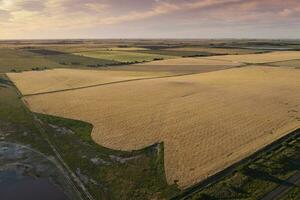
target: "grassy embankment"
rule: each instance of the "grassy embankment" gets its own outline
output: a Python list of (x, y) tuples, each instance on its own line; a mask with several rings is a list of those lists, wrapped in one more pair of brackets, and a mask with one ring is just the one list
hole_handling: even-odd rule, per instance
[(38, 150), (48, 155), (52, 155), (53, 154), (50, 148), (40, 134), (39, 131), (34, 124), (32, 116), (28, 113), (24, 107), (22, 102), (19, 97), (13, 85), (4, 74), (0, 74), (0, 128), (4, 135), (2, 139), (8, 142), (14, 142), (19, 143), (25, 145), (29, 145), (33, 148)]

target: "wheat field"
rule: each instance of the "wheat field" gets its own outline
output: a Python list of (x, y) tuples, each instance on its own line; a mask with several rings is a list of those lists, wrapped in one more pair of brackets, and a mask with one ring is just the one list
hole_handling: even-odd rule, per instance
[(99, 84), (103, 84), (122, 81), (138, 79), (147, 78), (166, 76), (170, 76), (170, 73), (164, 72), (155, 73), (147, 72), (121, 71), (90, 70), (70, 69), (51, 69), (53, 70), (35, 71), (30, 71), (19, 73), (8, 73), (9, 78), (13, 81), (20, 90), (23, 95), (27, 95), (55, 91), (59, 90), (63, 90), (81, 87), (85, 87)]
[(136, 81), (63, 92), (24, 97), (24, 101), (33, 112), (42, 113), (90, 122), (94, 125), (92, 137), (96, 143), (109, 148), (128, 151), (143, 148), (158, 142), (164, 142), (164, 162), (167, 181), (171, 184), (176, 182), (180, 188), (185, 188), (202, 180), (250, 154), (295, 129), (300, 127), (300, 70), (289, 68), (283, 68), (256, 66), (242, 67), (219, 71), (185, 76)]
[(177, 58), (174, 56), (163, 55), (157, 54), (143, 53), (139, 53), (131, 51), (113, 51), (107, 50), (105, 51), (91, 51), (75, 53), (72, 54), (76, 55), (93, 58), (97, 58), (107, 60), (111, 60), (121, 62), (140, 62), (151, 61), (158, 58), (162, 59)]
[(232, 61), (244, 63), (258, 64), (276, 62), (280, 61), (284, 61), (291, 60), (300, 59), (300, 51), (279, 51), (275, 52), (265, 53), (255, 54), (235, 55), (218, 56), (206, 57), (209, 59), (224, 60), (228, 61)]

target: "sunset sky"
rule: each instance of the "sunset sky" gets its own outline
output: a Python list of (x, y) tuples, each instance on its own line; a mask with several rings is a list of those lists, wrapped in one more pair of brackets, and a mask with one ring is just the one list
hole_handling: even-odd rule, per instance
[(300, 38), (300, 0), (0, 0), (0, 39), (33, 39), (76, 38)]

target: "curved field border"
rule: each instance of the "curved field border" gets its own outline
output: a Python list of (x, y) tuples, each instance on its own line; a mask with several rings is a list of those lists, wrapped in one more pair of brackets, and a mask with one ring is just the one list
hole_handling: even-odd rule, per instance
[(166, 145), (166, 171), (169, 183), (178, 180), (182, 188), (204, 179), (256, 150), (279, 138), (289, 130), (300, 124), (297, 120), (299, 112), (298, 102), (299, 94), (294, 92), (299, 90), (299, 72), (291, 69), (259, 67), (247, 67), (196, 75), (164, 79), (146, 80), (139, 82), (130, 82), (102, 87), (37, 96), (25, 97), (32, 111), (85, 121), (92, 123), (95, 127), (93, 131), (93, 139), (98, 143), (109, 148), (121, 150), (130, 150), (139, 149), (159, 141), (164, 141)]

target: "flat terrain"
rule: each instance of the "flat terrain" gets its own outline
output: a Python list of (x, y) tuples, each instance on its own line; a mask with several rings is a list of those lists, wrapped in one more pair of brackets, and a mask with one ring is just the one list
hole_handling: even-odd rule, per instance
[(300, 67), (300, 58), (296, 60), (284, 61), (280, 62), (270, 63), (269, 64), (273, 66), (289, 67), (294, 67), (299, 69)]
[[(300, 162), (300, 129), (295, 131), (269, 145), (264, 149), (258, 152), (245, 160), (240, 162), (229, 170), (223, 171), (221, 177), (219, 176), (216, 181), (206, 187), (201, 186), (192, 188), (186, 191), (183, 199), (204, 200), (211, 200), (215, 199), (222, 200), (234, 199), (247, 200), (253, 199), (293, 200), (299, 199), (299, 185), (296, 180), (299, 178)], [(280, 198), (284, 195), (284, 198)]]
[(157, 73), (146, 72), (122, 71), (88, 70), (64, 69), (51, 69), (53, 70), (35, 71), (31, 71), (19, 73), (9, 73), (7, 74), (11, 80), (13, 80), (17, 87), (21, 90), (23, 95), (42, 93), (75, 88), (84, 87), (115, 82), (130, 80), (148, 78), (158, 77), (163, 76), (168, 76), (172, 73), (163, 72)]
[(221, 48), (203, 47), (180, 47), (178, 48), (170, 48), (165, 50), (173, 51), (186, 52), (186, 51), (191, 52), (206, 52), (218, 54), (249, 54), (251, 53), (262, 52), (258, 50), (243, 49), (233, 48)]
[(53, 68), (72, 68), (95, 67), (99, 67), (107, 65), (119, 64), (118, 62), (114, 61), (92, 58), (60, 52), (44, 49), (27, 49), (5, 48), (0, 48), (0, 73), (7, 72), (15, 71), (19, 72), (22, 71), (37, 70), (41, 70)]
[[(52, 157), (59, 156), (75, 175), (74, 185), (58, 172), (54, 180), (64, 191), (72, 196), (76, 194), (74, 187), (79, 179), (94, 199), (169, 199), (173, 197), (191, 198), (199, 200), (220, 199), (260, 199), (278, 187), (287, 185), (286, 180), (300, 170), (299, 160), (300, 138), (291, 133), (278, 140), (276, 139), (288, 133), (290, 127), (299, 126), (299, 75), (300, 58), (294, 50), (299, 50), (299, 40), (135, 40), (48, 40), (0, 41), (0, 149), (4, 142), (21, 144)], [(4, 73), (28, 71), (32, 72), (16, 74), (21, 83), (18, 87), (28, 91), (26, 98), (21, 98), (17, 90)], [(24, 166), (30, 175), (37, 177), (44, 174), (32, 172), (39, 164), (25, 156), (27, 162)], [(299, 199), (299, 187), (294, 186), (283, 199)], [(274, 141), (274, 149), (267, 148), (254, 155), (252, 152)], [(18, 171), (23, 172), (18, 150), (14, 155), (18, 161)], [(45, 114), (31, 113), (23, 104), (22, 99), (34, 110)], [(97, 53), (97, 58), (79, 55), (86, 52)], [(264, 66), (274, 67), (252, 67), (258, 61)], [(221, 170), (230, 165), (231, 171)], [(281, 51), (273, 53), (261, 54), (271, 51)], [(251, 154), (250, 159), (242, 159)], [(239, 164), (231, 165), (238, 160)], [(255, 68), (261, 69), (254, 73)], [(161, 144), (150, 145), (157, 142)]]
[(8, 72), (12, 70), (31, 70), (32, 68), (39, 67), (46, 67), (51, 68), (49, 67), (54, 67), (58, 68), (63, 66), (58, 63), (53, 62), (55, 61), (44, 59), (46, 58), (34, 56), (32, 53), (14, 49), (5, 48), (1, 48), (0, 51), (0, 73), (3, 72)]
[(127, 82), (64, 92), (25, 97), (27, 104), (32, 111), (47, 114), (85, 121), (93, 124), (92, 138), (100, 145), (117, 150), (134, 150), (143, 148), (158, 142), (164, 142), (165, 168), (167, 180), (169, 184), (176, 182), (180, 188), (185, 188), (221, 170), (300, 126), (300, 92), (300, 71), (293, 68), (280, 68), (257, 66), (251, 66), (220, 71), (186, 76)]
[(256, 54), (234, 55), (218, 56), (209, 57), (209, 59), (226, 60), (239, 62), (246, 63), (258, 64), (261, 63), (268, 63), (272, 62), (285, 61), (297, 59), (300, 59), (300, 51), (277, 51), (279, 52), (275, 52)]
[(237, 62), (218, 60), (211, 60), (203, 58), (173, 58), (175, 59), (162, 60), (158, 61), (154, 61), (146, 63), (130, 65), (126, 66), (118, 67), (120, 66), (112, 67), (108, 67), (109, 70), (119, 70), (138, 71), (161, 72), (170, 72), (179, 74), (188, 73), (200, 73), (221, 70), (226, 69), (243, 65), (243, 64)]
[(144, 66), (145, 65), (158, 66), (162, 66), (167, 65), (167, 66), (171, 65), (174, 66), (187, 65), (196, 66), (200, 65), (213, 66), (221, 66), (219, 65), (226, 66), (235, 66), (240, 65), (240, 63), (236, 61), (226, 60), (219, 59), (221, 60), (207, 59), (208, 58), (214, 58), (212, 57), (206, 57), (204, 58), (179, 58), (164, 60), (155, 61), (147, 63), (137, 64), (136, 65), (140, 66), (140, 65)]
[(108, 50), (106, 51), (91, 51), (75, 53), (73, 54), (78, 55), (88, 57), (101, 59), (110, 60), (121, 62), (142, 62), (151, 61), (155, 59), (161, 59), (174, 58), (174, 56), (159, 55), (157, 54), (139, 53), (133, 52), (127, 51), (129, 52), (123, 51), (112, 51)]

